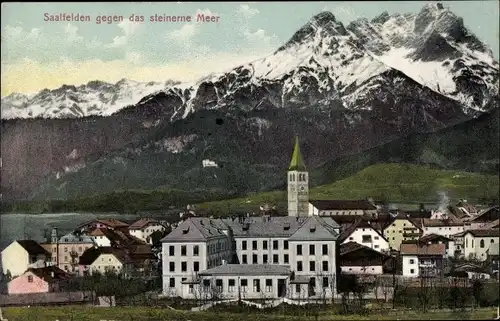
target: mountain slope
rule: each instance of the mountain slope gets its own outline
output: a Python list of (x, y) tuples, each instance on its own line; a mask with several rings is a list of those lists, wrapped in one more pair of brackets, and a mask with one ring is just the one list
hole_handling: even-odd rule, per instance
[[(292, 137), (299, 133), (309, 167), (313, 168), (332, 160), (359, 153), (363, 151), (412, 134), (432, 132), (460, 123), (480, 114), (479, 110), (496, 107), (486, 96), (474, 106), (463, 104), (459, 97), (437, 90), (445, 85), (439, 78), (429, 85), (417, 77), (410, 76), (404, 66), (392, 67), (381, 58), (392, 49), (414, 50), (433, 48), (429, 42), (397, 42), (390, 37), (382, 38), (381, 50), (376, 50), (374, 41), (364, 39), (361, 32), (342, 25), (331, 13), (324, 12), (315, 16), (271, 56), (244, 65), (222, 74), (207, 76), (195, 84), (173, 85), (144, 97), (136, 104), (121, 109), (116, 105), (116, 112), (106, 117), (83, 117), (59, 119), (10, 119), (2, 122), (2, 189), (4, 198), (65, 198), (109, 192), (118, 188), (149, 189), (160, 187), (186, 189), (224, 189), (226, 193), (237, 194), (273, 189), (282, 183), (282, 171), (289, 159)], [(488, 53), (470, 37), (460, 42), (457, 37), (444, 40), (456, 49), (448, 54), (448, 60), (458, 59), (456, 52), (466, 49), (484, 53), (472, 62), (483, 69)], [(453, 29), (441, 15), (429, 15), (433, 28), (440, 31)], [(204, 158), (224, 166), (215, 168), (202, 168)], [(469, 89), (479, 88), (474, 78), (464, 80)], [(52, 115), (50, 103), (41, 116)], [(97, 114), (108, 114), (110, 110), (103, 107)], [(423, 12), (437, 8), (425, 6)], [(406, 58), (405, 63), (416, 63)], [(374, 21), (373, 25), (387, 23)], [(401, 27), (398, 32), (406, 33)]]

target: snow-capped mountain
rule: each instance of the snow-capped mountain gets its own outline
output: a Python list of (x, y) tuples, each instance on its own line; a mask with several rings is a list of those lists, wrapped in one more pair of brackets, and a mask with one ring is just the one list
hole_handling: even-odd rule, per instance
[(51, 118), (64, 118), (83, 117), (92, 115), (107, 116), (114, 113), (127, 106), (136, 104), (142, 97), (162, 90), (169, 86), (176, 85), (179, 83), (171, 81), (163, 82), (138, 82), (126, 79), (123, 79), (114, 84), (100, 81), (91, 81), (86, 84), (77, 87), (73, 86), (64, 85), (58, 89), (52, 90), (45, 89), (35, 94), (26, 94), (13, 93), (1, 99), (2, 118), (6, 119), (15, 118), (30, 118), (34, 117)]
[[(204, 77), (194, 85), (186, 84), (177, 87), (175, 83), (139, 83), (128, 81), (121, 81), (114, 85), (95, 81), (79, 87), (65, 86), (53, 91), (45, 90), (35, 95), (13, 94), (2, 99), (2, 118), (14, 118), (45, 117), (57, 118), (112, 114), (127, 106), (135, 104), (142, 98), (141, 105), (157, 97), (159, 90), (163, 90), (161, 97), (166, 95), (178, 101), (171, 116), (172, 120), (184, 117), (201, 108), (211, 109), (235, 106), (245, 109), (258, 107), (263, 103), (278, 107), (294, 107), (314, 104), (328, 106), (333, 101), (341, 102), (348, 109), (373, 109), (373, 93), (386, 87), (403, 88), (397, 83), (407, 78), (439, 94), (452, 99), (463, 105), (463, 113), (475, 115), (490, 108), (498, 92), (498, 74), (499, 66), (488, 46), (479, 41), (464, 25), (464, 21), (439, 3), (432, 3), (424, 6), (418, 14), (389, 14), (385, 12), (370, 21), (363, 19), (356, 20), (346, 27), (330, 12), (323, 12), (315, 16), (296, 33), (289, 41), (270, 56), (244, 65), (225, 73)], [(252, 103), (242, 101), (250, 95)], [(245, 97), (239, 97), (242, 92)]]

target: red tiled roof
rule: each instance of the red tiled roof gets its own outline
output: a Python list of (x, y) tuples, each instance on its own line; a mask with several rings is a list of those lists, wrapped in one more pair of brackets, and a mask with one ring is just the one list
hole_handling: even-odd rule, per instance
[(400, 251), (401, 255), (445, 255), (446, 251), (445, 244), (427, 244), (407, 243), (402, 243), (400, 247)]
[(71, 278), (71, 276), (66, 272), (59, 268), (55, 266), (46, 266), (48, 267), (38, 268), (30, 268), (25, 272), (30, 272), (34, 274), (38, 277), (50, 283), (59, 280), (65, 280)]
[(140, 230), (147, 226), (149, 224), (156, 224), (161, 225), (159, 221), (157, 220), (146, 218), (141, 218), (141, 219), (135, 222), (129, 226), (129, 230), (136, 229)]

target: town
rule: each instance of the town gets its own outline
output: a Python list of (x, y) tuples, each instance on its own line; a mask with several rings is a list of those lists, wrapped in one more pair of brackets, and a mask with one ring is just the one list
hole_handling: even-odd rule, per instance
[[(264, 204), (255, 214), (208, 217), (189, 207), (175, 219), (142, 218), (135, 222), (101, 218), (78, 226), (62, 236), (55, 226), (45, 241), (40, 242), (30, 239), (14, 240), (1, 252), (3, 275), (0, 303), (1, 307), (73, 304), (113, 306), (119, 304), (119, 299), (142, 292), (154, 295), (155, 299), (186, 306), (197, 311), (209, 309), (216, 305), (243, 302), (259, 309), (286, 305), (324, 304), (332, 302), (353, 302), (357, 299), (382, 301), (393, 305), (412, 300), (431, 307), (430, 298), (422, 300), (422, 294), (431, 295), (431, 289), (485, 289), (492, 286), (497, 298), (472, 290), (475, 304), (484, 305), (490, 300), (498, 302), (500, 214), (499, 205), (487, 206), (473, 205), (463, 199), (455, 203), (428, 208), (424, 203), (416, 210), (392, 207), (372, 199), (348, 200), (309, 200), (309, 175), (296, 137), (290, 164), (287, 170), (288, 213), (278, 213), (272, 205)], [(469, 303), (470, 293), (461, 297), (455, 294), (452, 299), (442, 295), (440, 305), (459, 307)], [(417, 293), (418, 300), (411, 297), (411, 293)], [(121, 282), (132, 282), (126, 288)]]

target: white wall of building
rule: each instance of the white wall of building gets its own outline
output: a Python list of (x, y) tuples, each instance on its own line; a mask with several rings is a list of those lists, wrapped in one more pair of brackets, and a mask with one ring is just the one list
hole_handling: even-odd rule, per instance
[(18, 276), (23, 274), (28, 268), (29, 264), (29, 256), (27, 251), (18, 243), (14, 241), (2, 251), (2, 262), (3, 274), (7, 274), (7, 271), (9, 271), (12, 277)]
[(402, 275), (405, 277), (418, 277), (419, 275), (419, 261), (417, 256), (415, 255), (403, 255), (402, 258)]
[(359, 244), (363, 245), (379, 252), (388, 251), (390, 250), (390, 246), (388, 241), (382, 237), (379, 233), (372, 228), (366, 227), (361, 227), (356, 229), (347, 239), (343, 241), (344, 244), (350, 242), (355, 242)]
[(470, 232), (464, 235), (463, 253), (466, 259), (473, 258), (484, 262), (487, 258), (487, 251), (492, 244), (499, 243), (499, 237), (474, 237)]
[(166, 229), (163, 225), (155, 223), (149, 223), (144, 227), (140, 229), (130, 229), (129, 231), (130, 235), (134, 236), (142, 240), (147, 243), (152, 244), (152, 242), (150, 238), (151, 234), (152, 234), (157, 231), (163, 231)]
[(423, 235), (432, 234), (434, 234), (444, 236), (449, 238), (453, 235), (464, 231), (464, 227), (465, 226), (462, 225), (458, 226), (424, 226), (423, 229)]
[(102, 236), (91, 236), (98, 247), (107, 247), (111, 246), (111, 242), (106, 236), (100, 235)]

